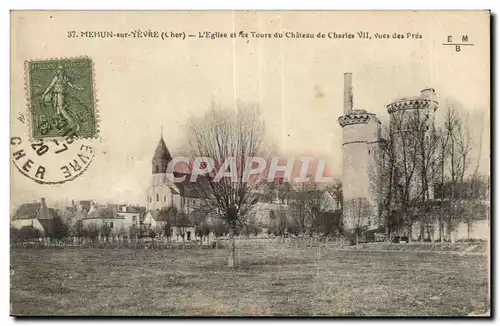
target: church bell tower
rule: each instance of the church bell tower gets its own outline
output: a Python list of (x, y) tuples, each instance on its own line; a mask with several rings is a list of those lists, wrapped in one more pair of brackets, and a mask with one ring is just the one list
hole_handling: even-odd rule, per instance
[(172, 193), (170, 188), (170, 184), (166, 175), (168, 164), (172, 161), (172, 157), (166, 145), (162, 134), (152, 159), (152, 176), (150, 185), (147, 191), (147, 209), (152, 210), (161, 209), (169, 206), (172, 202)]

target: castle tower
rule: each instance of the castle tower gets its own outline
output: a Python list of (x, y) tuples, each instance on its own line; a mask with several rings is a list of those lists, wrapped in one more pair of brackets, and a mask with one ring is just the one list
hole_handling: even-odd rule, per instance
[[(424, 191), (423, 182), (427, 183), (427, 199), (433, 199), (434, 197), (432, 180), (423, 180), (421, 171), (424, 169), (429, 169), (428, 175), (433, 175), (431, 169), (435, 168), (429, 164), (435, 161), (429, 155), (436, 155), (437, 151), (433, 150), (435, 145), (432, 138), (435, 134), (435, 112), (439, 105), (436, 94), (434, 89), (430, 88), (421, 91), (420, 96), (407, 97), (397, 100), (387, 105), (387, 109), (390, 116), (390, 130), (394, 144), (396, 156), (396, 160), (401, 161), (405, 153), (407, 158), (417, 156), (417, 160), (411, 160), (406, 169), (412, 172), (409, 184), (409, 190), (410, 198), (415, 198), (423, 195)], [(401, 163), (397, 164), (399, 179), (404, 178), (405, 168)], [(423, 162), (428, 162), (425, 167), (422, 166)], [(400, 179), (395, 182), (402, 182)]]
[(357, 228), (376, 229), (379, 225), (379, 196), (376, 191), (377, 169), (375, 157), (380, 146), (381, 124), (376, 115), (363, 110), (353, 108), (352, 73), (344, 73), (344, 115), (337, 120), (343, 129), (343, 142), (342, 146), (343, 160), (342, 180), (343, 186), (343, 220), (345, 229), (352, 232)]
[(168, 165), (172, 159), (172, 157), (168, 149), (162, 135), (158, 144), (152, 159), (152, 176), (150, 184), (147, 190), (147, 210), (154, 210), (168, 207), (172, 202), (172, 191), (170, 182), (166, 175)]

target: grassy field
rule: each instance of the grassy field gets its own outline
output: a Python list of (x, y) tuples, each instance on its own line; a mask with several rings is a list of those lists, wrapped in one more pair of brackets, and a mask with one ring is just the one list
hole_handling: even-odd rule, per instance
[(438, 315), (466, 315), (472, 311), (485, 310), (488, 306), (488, 264), (486, 256), (466, 256), (408, 252), (371, 252), (310, 248), (295, 249), (281, 246), (273, 248), (248, 248), (237, 251), (239, 266), (234, 270), (226, 269), (227, 251), (222, 249), (172, 249), (168, 250), (96, 249), (11, 249), (11, 313), (15, 315), (248, 315), (357, 315), (368, 316), (385, 315), (421, 316)]

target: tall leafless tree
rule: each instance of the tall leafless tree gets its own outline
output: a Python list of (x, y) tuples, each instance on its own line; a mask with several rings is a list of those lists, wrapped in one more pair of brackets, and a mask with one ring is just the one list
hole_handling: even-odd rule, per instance
[(359, 238), (367, 231), (368, 227), (367, 220), (366, 222), (366, 217), (370, 215), (371, 209), (370, 204), (368, 199), (364, 197), (358, 197), (350, 200), (347, 204), (352, 207), (352, 211), (353, 217), (352, 215), (354, 225), (353, 226), (356, 244), (360, 243), (359, 242)]
[(370, 187), (372, 192), (375, 193), (378, 199), (379, 215), (379, 219), (385, 227), (386, 231), (387, 239), (390, 239), (392, 230), (391, 217), (391, 212), (393, 211), (395, 202), (394, 197), (396, 193), (395, 180), (395, 168), (396, 152), (394, 140), (395, 138), (390, 132), (389, 126), (386, 125), (382, 132), (382, 138), (378, 148), (373, 154), (374, 156), (374, 164), (369, 166)]
[(290, 213), (294, 227), (298, 234), (304, 234), (311, 228), (312, 221), (316, 219), (320, 211), (321, 200), (324, 190), (318, 189), (317, 184), (313, 182), (311, 176), (308, 181), (297, 183), (293, 185), (289, 193), (287, 200), (295, 209), (291, 210)]
[(383, 130), (383, 136), (378, 149), (374, 155), (374, 164), (370, 169), (370, 174), (372, 191), (377, 194), (379, 209), (379, 218), (381, 222), (385, 222), (386, 232), (389, 237), (392, 232), (401, 233), (407, 231), (410, 240), (412, 237), (412, 225), (417, 221), (420, 225), (420, 239), (424, 241), (424, 228), (430, 223), (425, 219), (428, 215), (426, 203), (433, 197), (433, 186), (436, 175), (436, 170), (438, 155), (438, 135), (434, 127), (434, 122), (431, 114), (424, 110), (416, 109), (392, 112), (389, 127)]
[(447, 236), (449, 240), (453, 241), (452, 232), (458, 225), (460, 217), (460, 209), (462, 192), (457, 189), (463, 184), (465, 175), (470, 163), (470, 152), (472, 148), (471, 143), (472, 139), (468, 123), (464, 123), (458, 111), (454, 105), (450, 104), (446, 113), (443, 131), (446, 140), (442, 146), (441, 155), (441, 161), (442, 199), (444, 204), (444, 194), (445, 188), (448, 188), (448, 213), (444, 216), (447, 227)]
[[(192, 120), (189, 126), (188, 140), (192, 155), (196, 157), (208, 157), (214, 162), (214, 171), (218, 172), (223, 168), (235, 177), (224, 177), (219, 180), (210, 173), (207, 190), (208, 204), (218, 209), (223, 220), (229, 229), (230, 241), (230, 254), (228, 260), (228, 267), (235, 267), (235, 245), (234, 240), (235, 230), (241, 225), (249, 211), (254, 207), (262, 193), (261, 188), (263, 183), (256, 180), (245, 180), (245, 173), (248, 161), (251, 157), (265, 157), (263, 152), (264, 146), (264, 124), (257, 106), (240, 102), (233, 108), (222, 108), (214, 104), (205, 114)], [(235, 158), (236, 169), (230, 165), (228, 170), (224, 164), (231, 158)]]

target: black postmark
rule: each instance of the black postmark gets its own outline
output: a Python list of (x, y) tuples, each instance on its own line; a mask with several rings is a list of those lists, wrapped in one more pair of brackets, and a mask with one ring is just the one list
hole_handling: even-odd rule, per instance
[[(44, 140), (44, 139), (31, 140), (25, 136), (13, 134), (10, 139), (11, 151), (11, 160), (18, 171), (25, 176), (40, 184), (61, 184), (75, 179), (84, 173), (88, 168), (91, 163), (94, 156), (94, 150), (89, 140), (78, 138), (77, 133), (73, 128), (62, 127), (63, 131), (63, 137), (59, 139)], [(25, 122), (21, 115), (18, 119), (21, 123)]]

